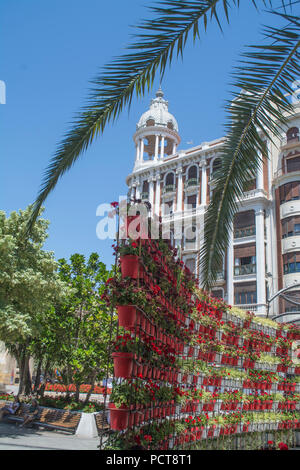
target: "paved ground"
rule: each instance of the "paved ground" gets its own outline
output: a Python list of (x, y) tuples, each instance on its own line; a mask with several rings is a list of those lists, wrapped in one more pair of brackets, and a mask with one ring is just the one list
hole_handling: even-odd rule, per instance
[(36, 428), (20, 428), (13, 423), (0, 423), (0, 451), (3, 450), (98, 450), (96, 445), (99, 445), (99, 438), (91, 438), (87, 439), (79, 438), (73, 435), (69, 435), (65, 433), (52, 431), (46, 431)]

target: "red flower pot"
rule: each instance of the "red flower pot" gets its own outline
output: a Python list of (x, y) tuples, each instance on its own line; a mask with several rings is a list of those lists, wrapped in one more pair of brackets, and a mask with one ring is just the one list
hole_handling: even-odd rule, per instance
[(148, 374), (148, 364), (144, 364), (143, 367), (143, 368), (142, 372), (143, 378), (147, 378)]
[(121, 257), (120, 256), (121, 269), (122, 277), (128, 277), (136, 279), (139, 277), (139, 259), (137, 255), (126, 255)]
[(109, 403), (110, 417), (110, 425), (111, 429), (117, 431), (121, 431), (127, 428), (129, 423), (129, 415), (130, 411), (127, 407), (123, 405), (121, 405), (120, 409), (115, 407), (114, 403)]
[(112, 354), (112, 355), (114, 362), (114, 373), (115, 377), (131, 378), (133, 373), (133, 367), (135, 355), (133, 353), (117, 352), (116, 352)]
[(137, 318), (139, 318), (139, 313), (135, 307), (131, 305), (119, 305), (121, 306), (117, 306), (119, 325), (127, 329), (131, 330), (135, 328), (137, 322)]

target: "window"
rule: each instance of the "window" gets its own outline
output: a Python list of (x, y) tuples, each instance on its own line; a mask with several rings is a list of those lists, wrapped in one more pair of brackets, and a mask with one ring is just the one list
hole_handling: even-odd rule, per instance
[(286, 134), (287, 140), (287, 142), (289, 142), (293, 140), (299, 140), (299, 129), (297, 127), (293, 127), (289, 129)]
[(195, 273), (196, 263), (196, 262), (195, 258), (191, 258), (187, 259), (185, 263), (186, 267), (190, 270), (191, 273)]
[(257, 302), (257, 298), (256, 291), (252, 291), (254, 292), (239, 292), (235, 294), (235, 303), (236, 305), (245, 304), (256, 304)]
[(175, 178), (174, 179), (174, 174), (173, 172), (169, 172), (165, 177), (165, 182), (164, 191), (165, 193), (172, 192), (175, 190), (175, 186), (174, 182)]
[(193, 179), (197, 179), (198, 175), (197, 171), (197, 167), (195, 165), (191, 166), (188, 170), (188, 174), (187, 176), (188, 180)]
[(280, 204), (282, 204), (291, 200), (296, 200), (300, 199), (300, 181), (296, 181), (294, 182), (288, 183), (284, 185), (279, 188), (280, 200)]
[(298, 216), (294, 217), (288, 218), (282, 221), (282, 237), (283, 239), (288, 237), (300, 235), (300, 217)]
[(289, 253), (284, 255), (283, 256), (283, 262), (284, 274), (287, 274), (300, 272), (300, 253)]
[(165, 182), (166, 186), (173, 185), (174, 185), (174, 173), (168, 173), (166, 176)]
[(213, 163), (212, 169), (212, 173), (213, 173), (221, 168), (222, 164), (221, 160), (220, 158), (216, 158)]
[(164, 215), (171, 215), (173, 212), (173, 201), (169, 201), (164, 203)]
[(237, 276), (251, 274), (255, 274), (256, 272), (256, 256), (246, 256), (248, 257), (236, 258), (235, 257), (234, 275)]
[(290, 158), (286, 159), (286, 168), (287, 172), (300, 171), (300, 156), (296, 156), (298, 157)]
[(252, 282), (252, 283), (235, 284), (235, 290), (234, 294), (235, 302), (236, 305), (243, 304), (256, 304), (257, 302), (256, 285), (256, 283)]
[(187, 197), (187, 208), (190, 209), (195, 209), (197, 204), (197, 197), (196, 195), (192, 195)]
[(218, 290), (212, 290), (212, 296), (218, 299), (223, 299), (224, 295), (223, 292), (224, 291), (220, 289)]

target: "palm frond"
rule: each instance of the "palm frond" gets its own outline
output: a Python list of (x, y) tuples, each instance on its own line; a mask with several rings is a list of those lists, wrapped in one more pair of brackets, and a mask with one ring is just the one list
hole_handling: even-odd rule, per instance
[(233, 100), (227, 103), (226, 107), (228, 118), (226, 129), (226, 138), (222, 158), (222, 166), (215, 176), (213, 196), (205, 216), (204, 242), (200, 255), (199, 267), (203, 275), (203, 284), (205, 288), (210, 288), (216, 279), (217, 273), (220, 269), (220, 261), (223, 257), (229, 241), (233, 218), (238, 208), (238, 202), (242, 199), (245, 186), (259, 168), (264, 157), (268, 157), (265, 143), (268, 139), (273, 142), (275, 138), (280, 137), (280, 133), (287, 121), (287, 116), (294, 110), (287, 97), (293, 93), (292, 84), (298, 77), (300, 73), (300, 66), (299, 62), (300, 54), (300, 18), (286, 14), (271, 12), (286, 21), (285, 28), (264, 27), (264, 34), (267, 44), (248, 47), (233, 75), (234, 79), (234, 87)]
[[(174, 56), (182, 55), (188, 38), (191, 34), (194, 41), (200, 36), (200, 24), (202, 24), (202, 31), (206, 31), (208, 22), (214, 19), (222, 30), (220, 10), (229, 22), (229, 7), (239, 7), (240, 0), (162, 0), (149, 8), (155, 19), (145, 20), (137, 27), (138, 33), (133, 36), (136, 42), (128, 46), (127, 50), (134, 51), (118, 57), (105, 67), (101, 76), (92, 81), (94, 87), (91, 91), (85, 107), (80, 111), (71, 124), (71, 128), (60, 143), (44, 174), (40, 190), (33, 206), (33, 210), (28, 229), (30, 230), (38, 214), (39, 209), (62, 175), (71, 168), (82, 153), (87, 150), (92, 141), (103, 132), (108, 123), (115, 120), (126, 106), (130, 107), (134, 94), (139, 97), (144, 95), (145, 91), (150, 91), (157, 71), (163, 77), (167, 63), (171, 64)], [(271, 4), (273, 0), (259, 0), (263, 6)], [(257, 0), (248, 0), (257, 8)]]

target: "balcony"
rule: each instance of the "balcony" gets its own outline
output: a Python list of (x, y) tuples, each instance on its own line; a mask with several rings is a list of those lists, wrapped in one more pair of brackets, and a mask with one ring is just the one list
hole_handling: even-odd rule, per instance
[(244, 264), (246, 265), (234, 266), (234, 276), (243, 276), (251, 274), (256, 274), (256, 264)]
[(197, 178), (192, 178), (188, 179), (185, 183), (184, 188), (185, 186), (185, 189), (193, 187), (197, 187), (199, 184), (199, 182)]
[(291, 200), (282, 202), (280, 206), (280, 218), (283, 219), (287, 217), (296, 215), (300, 215), (300, 199), (293, 199)]
[(234, 239), (248, 237), (254, 236), (256, 234), (256, 230), (255, 225), (251, 226), (242, 228), (236, 228), (234, 231)]
[(300, 172), (300, 170), (295, 169), (293, 170), (288, 170), (284, 168), (279, 168), (274, 174), (274, 178), (275, 180), (279, 180), (279, 182), (283, 181), (289, 178), (289, 177), (297, 175), (298, 176)]
[[(295, 284), (300, 284), (300, 272), (284, 272), (283, 277), (283, 287), (290, 287), (294, 285)], [(295, 287), (296, 290), (299, 290), (299, 287)]]
[(174, 184), (172, 185), (166, 185), (163, 189), (163, 194), (169, 194), (175, 192), (175, 186)]
[(296, 146), (299, 144), (299, 136), (297, 136), (288, 140), (286, 136), (285, 136), (281, 139), (280, 146), (280, 147), (284, 149), (284, 148), (288, 148)]
[(268, 196), (267, 192), (263, 189), (254, 189), (244, 192), (241, 200), (245, 202), (248, 201), (254, 202), (257, 199), (263, 198), (267, 198)]
[(296, 235), (293, 234), (292, 236), (286, 236), (288, 237), (282, 239), (282, 254), (288, 253), (290, 252), (299, 251), (300, 247), (300, 234)]
[(258, 305), (256, 304), (236, 304), (234, 305), (240, 309), (247, 311), (254, 312), (258, 311), (257, 310)]

